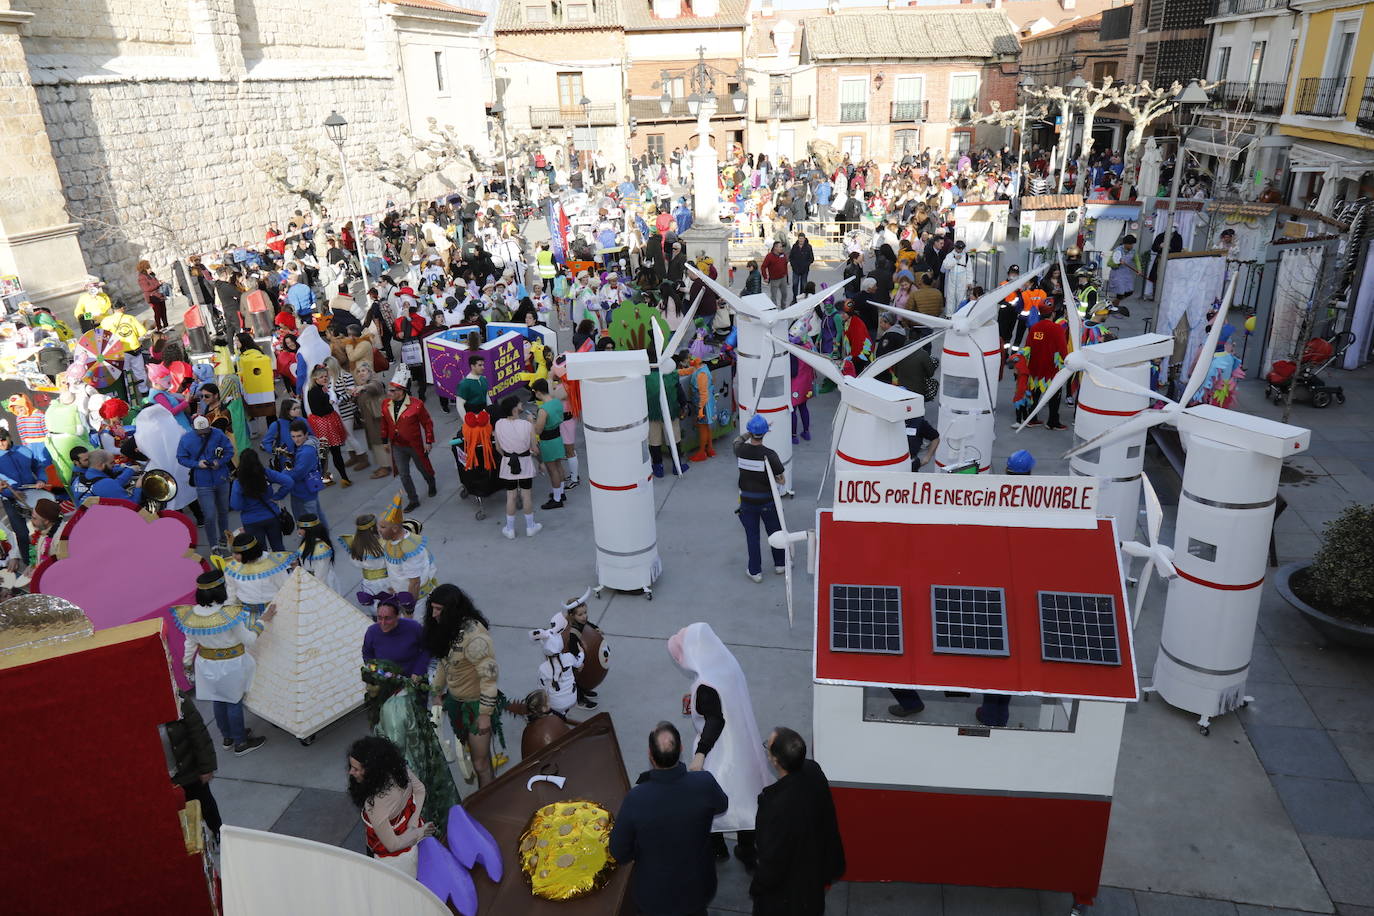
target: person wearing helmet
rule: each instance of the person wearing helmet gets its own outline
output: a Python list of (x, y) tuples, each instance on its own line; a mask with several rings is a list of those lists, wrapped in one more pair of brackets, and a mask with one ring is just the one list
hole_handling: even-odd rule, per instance
[[(762, 582), (762, 563), (760, 546), (759, 523), (763, 524), (766, 533), (770, 535), (781, 528), (768, 477), (770, 473), (779, 485), (785, 481), (784, 467), (777, 453), (763, 445), (763, 438), (769, 428), (768, 420), (756, 413), (747, 423), (745, 435), (735, 442), (734, 449), (739, 469), (738, 481), (740, 497), (737, 513), (745, 530), (748, 557), (747, 576), (755, 582)], [(772, 547), (772, 556), (776, 573), (780, 575), (785, 572), (786, 553), (782, 550)]]
[(1023, 449), (1015, 452), (1007, 460), (1006, 475), (1030, 475), (1035, 467), (1035, 457), (1028, 451)]

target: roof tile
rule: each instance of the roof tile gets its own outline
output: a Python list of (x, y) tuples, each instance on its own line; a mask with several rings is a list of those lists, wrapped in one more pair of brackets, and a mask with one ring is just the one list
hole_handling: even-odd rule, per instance
[(1004, 54), (1016, 54), (1020, 47), (1013, 24), (1001, 10), (925, 11), (874, 12), (865, 10), (805, 19), (804, 45), (811, 60), (854, 58), (989, 58)]

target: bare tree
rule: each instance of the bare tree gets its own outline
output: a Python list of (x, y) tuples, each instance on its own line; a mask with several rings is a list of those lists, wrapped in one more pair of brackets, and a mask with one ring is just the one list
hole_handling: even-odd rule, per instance
[(1133, 122), (1132, 130), (1127, 139), (1123, 157), (1123, 183), (1126, 188), (1134, 186), (1138, 180), (1140, 152), (1149, 125), (1159, 118), (1177, 108), (1176, 97), (1181, 90), (1181, 85), (1176, 81), (1167, 87), (1152, 87), (1148, 80), (1137, 84), (1124, 84), (1116, 104)]
[(292, 146), (290, 157), (277, 150), (269, 154), (256, 165), (274, 184), (288, 195), (302, 200), (312, 213), (323, 214), (326, 201), (332, 199), (342, 187), (342, 177), (338, 170), (337, 156), (323, 153), (309, 141), (301, 139)]
[(1086, 165), (1092, 149), (1092, 130), (1097, 113), (1105, 108), (1120, 104), (1121, 88), (1114, 85), (1112, 76), (1106, 76), (1100, 86), (1090, 84), (1081, 94), (1078, 105), (1083, 114), (1083, 127), (1079, 153), (1079, 165), (1075, 182), (1074, 193), (1081, 195), (1085, 192), (1088, 173)]

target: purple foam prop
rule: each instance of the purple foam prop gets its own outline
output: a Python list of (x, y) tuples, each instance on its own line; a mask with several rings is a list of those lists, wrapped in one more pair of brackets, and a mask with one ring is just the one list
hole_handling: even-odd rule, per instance
[(499, 884), (503, 874), (503, 863), (499, 847), (489, 831), (469, 815), (461, 805), (455, 805), (450, 810), (447, 821), (447, 836), (449, 847), (457, 861), (472, 870), (474, 863), (481, 862), (491, 880)]
[(463, 916), (475, 916), (478, 909), (478, 897), (472, 877), (445, 846), (433, 837), (426, 837), (418, 843), (417, 879), (442, 900), (451, 902)]

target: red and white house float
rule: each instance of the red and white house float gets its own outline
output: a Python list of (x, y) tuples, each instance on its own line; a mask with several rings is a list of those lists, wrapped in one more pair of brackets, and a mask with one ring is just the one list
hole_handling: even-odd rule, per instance
[[(1083, 477), (978, 476), (867, 472), (839, 467), (834, 508), (818, 512), (813, 714), (814, 754), (830, 778), (849, 863), (846, 879), (1036, 888), (1071, 892), (1077, 904), (1089, 904), (1098, 890), (1126, 704), (1138, 698), (1135, 659), (1114, 521), (1097, 517), (1098, 481)], [(975, 715), (979, 694), (1010, 696), (1008, 727), (987, 727)], [(885, 687), (920, 691), (926, 709), (902, 718), (888, 711), (892, 697)]]

